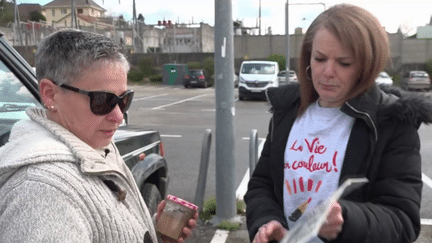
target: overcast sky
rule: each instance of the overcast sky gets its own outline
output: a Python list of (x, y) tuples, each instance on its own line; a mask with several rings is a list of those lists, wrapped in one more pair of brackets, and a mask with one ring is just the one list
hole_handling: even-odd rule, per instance
[[(289, 17), (290, 33), (293, 33), (295, 28), (300, 27), (306, 29), (315, 17), (326, 8), (342, 2), (355, 4), (365, 8), (377, 16), (381, 23), (389, 33), (394, 33), (401, 25), (404, 32), (415, 33), (418, 26), (423, 26), (429, 23), (432, 13), (432, 0), (406, 0), (402, 1), (394, 0), (347, 0), (343, 1), (335, 0), (289, 0), (290, 8)], [(214, 26), (215, 7), (214, 0), (136, 0), (137, 15), (141, 13), (144, 16), (146, 24), (157, 24), (157, 20), (170, 20), (174, 22), (187, 23), (196, 23), (203, 22)], [(261, 0), (261, 18), (262, 34), (267, 32), (268, 28), (271, 27), (273, 34), (285, 34), (285, 9), (286, 0)], [(258, 27), (259, 7), (260, 0), (232, 0), (232, 12), (233, 20), (241, 20), (248, 27)], [(122, 15), (128, 20), (132, 20), (132, 4), (133, 0), (93, 0), (108, 11), (105, 15), (111, 15), (115, 16)], [(49, 0), (17, 0), (18, 3), (37, 3), (44, 5), (50, 2)], [(298, 5), (298, 3), (309, 3), (306, 5)]]

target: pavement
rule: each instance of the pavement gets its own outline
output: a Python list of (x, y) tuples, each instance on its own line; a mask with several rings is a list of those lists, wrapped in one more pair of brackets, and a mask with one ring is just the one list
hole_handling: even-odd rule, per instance
[[(218, 234), (225, 232), (217, 229), (217, 227), (208, 222), (204, 222), (198, 219), (197, 227), (194, 227), (193, 234), (190, 238), (186, 240), (186, 243), (250, 243), (249, 239), (248, 232), (246, 228), (246, 220), (245, 216), (241, 215), (239, 217), (241, 224), (238, 230), (228, 232), (228, 236), (226, 238), (222, 237), (218, 237)], [(225, 238), (225, 241), (221, 240)]]
[[(230, 231), (225, 241), (217, 237), (220, 231), (221, 230), (217, 231), (217, 227), (207, 222), (199, 220), (196, 228), (194, 229), (192, 237), (186, 240), (186, 243), (250, 243), (247, 228), (246, 230), (245, 216), (240, 216), (241, 223), (240, 230)], [(422, 225), (422, 226), (419, 238), (413, 243), (428, 243), (432, 242), (432, 225)]]

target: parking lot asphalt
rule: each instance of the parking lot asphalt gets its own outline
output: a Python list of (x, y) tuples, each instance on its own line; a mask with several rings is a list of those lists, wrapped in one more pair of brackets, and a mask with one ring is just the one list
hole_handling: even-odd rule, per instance
[[(222, 231), (224, 230), (218, 230), (217, 227), (208, 222), (204, 222), (199, 220), (197, 227), (193, 231), (192, 237), (186, 240), (186, 243), (250, 243), (248, 233), (246, 227), (246, 221), (245, 216), (239, 216), (241, 222), (240, 227), (238, 230), (227, 232)], [(223, 234), (226, 233), (229, 235), (226, 237), (218, 237), (219, 234)], [(225, 241), (221, 240), (224, 239)]]

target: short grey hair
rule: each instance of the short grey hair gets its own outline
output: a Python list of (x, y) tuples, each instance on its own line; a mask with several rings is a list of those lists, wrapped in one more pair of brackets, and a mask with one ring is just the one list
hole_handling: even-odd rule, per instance
[(128, 73), (130, 65), (126, 57), (122, 52), (121, 47), (114, 42), (114, 40), (99, 34), (73, 29), (65, 29), (54, 33), (45, 38), (39, 45), (35, 55), (36, 76), (39, 81), (45, 78), (60, 84), (65, 83), (72, 83), (79, 78), (82, 73), (92, 68), (94, 64), (108, 63), (114, 65), (120, 65)]

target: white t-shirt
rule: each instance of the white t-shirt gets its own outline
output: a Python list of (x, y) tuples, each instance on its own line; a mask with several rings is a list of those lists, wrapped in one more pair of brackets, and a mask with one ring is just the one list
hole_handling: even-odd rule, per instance
[[(311, 104), (302, 116), (296, 119), (290, 133), (285, 151), (284, 162), (284, 212), (290, 228), (294, 226), (301, 216), (308, 213), (318, 204), (330, 196), (337, 188), (343, 161), (349, 137), (354, 123), (354, 119), (340, 111), (340, 108), (326, 108), (320, 107), (316, 101), (315, 103)], [(309, 242), (322, 242), (317, 236)]]

